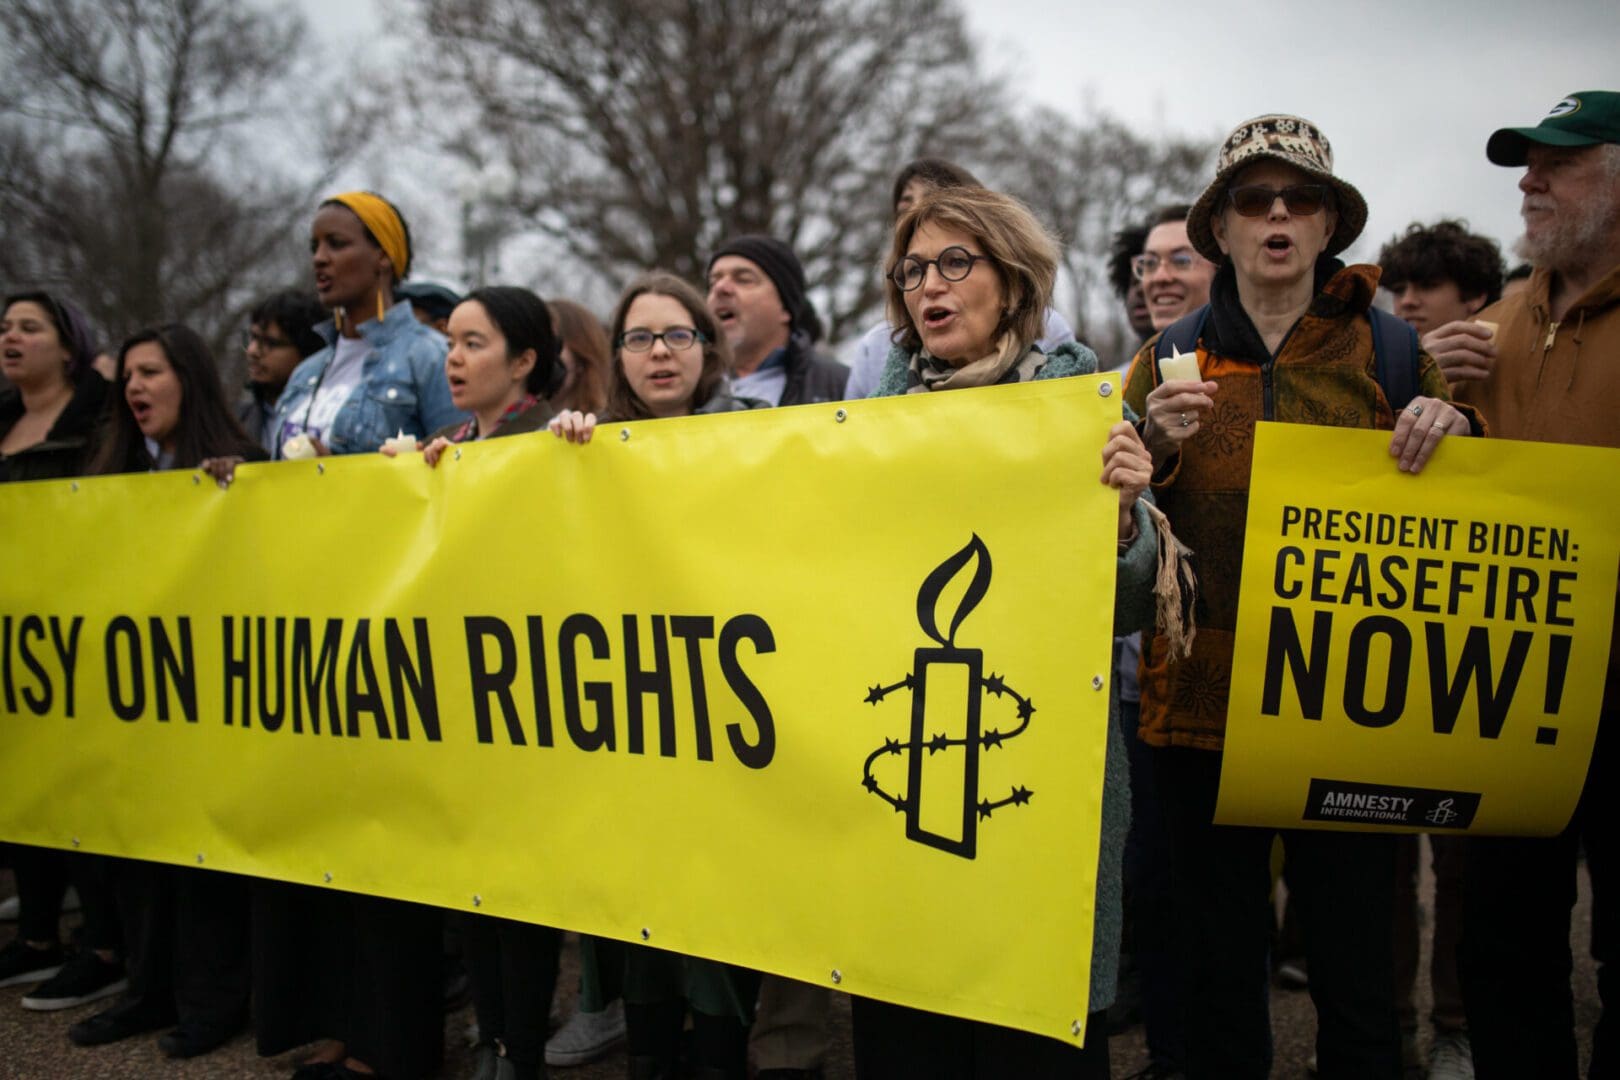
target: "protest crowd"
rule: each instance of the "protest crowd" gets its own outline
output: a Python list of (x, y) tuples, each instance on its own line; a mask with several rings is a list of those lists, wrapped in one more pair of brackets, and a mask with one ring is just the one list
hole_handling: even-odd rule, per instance
[[(1118, 233), (1112, 280), (1140, 344), (1134, 356), (1097, 357), (1052, 307), (1058, 242), (1026, 207), (943, 158), (916, 159), (895, 172), (883, 315), (840, 364), (819, 347), (823, 331), (796, 252), (770, 235), (736, 235), (714, 249), (699, 283), (653, 268), (627, 285), (610, 314), (506, 284), (457, 293), (411, 282), (413, 235), (399, 207), (370, 191), (339, 193), (311, 208), (311, 283), (262, 298), (243, 333), (249, 385), (234, 402), (202, 337), (184, 324), (158, 325), (106, 346), (67, 290), (12, 287), (0, 318), (0, 481), (196, 469), (229, 486), (239, 465), (355, 454), (417, 455), (431, 469), (458, 443), (511, 436), (585, 445), (601, 425), (1123, 372), (1123, 413), (1086, 469), (1117, 493), (1115, 657), (1085, 1046), (864, 997), (850, 1002), (859, 1077), (1110, 1077), (1109, 1013), (1129, 1008), (1146, 1026), (1146, 1080), (1262, 1080), (1273, 1068), (1268, 994), (1274, 979), (1307, 987), (1317, 1015), (1315, 1073), (1332, 1080), (1576, 1078), (1569, 936), (1578, 860), (1591, 873), (1594, 956), (1604, 1003), (1611, 998), (1616, 898), (1601, 796), (1613, 777), (1620, 670), (1611, 651), (1598, 738), (1577, 810), (1562, 834), (1545, 838), (1397, 835), (1391, 832), (1237, 827), (1216, 823), (1255, 423), (1272, 420), (1386, 431), (1391, 467), (1417, 474), (1446, 441), (1486, 437), (1620, 448), (1620, 91), (1575, 93), (1540, 122), (1489, 134), (1480, 164), (1521, 173), (1524, 271), (1509, 274), (1496, 244), (1452, 220), (1416, 224), (1384, 244), (1376, 266), (1337, 259), (1363, 232), (1369, 208), (1313, 122), (1281, 112), (1244, 121), (1227, 136), (1202, 194)], [(834, 991), (722, 963), (587, 936), (579, 941), (580, 984), (559, 987), (560, 929), (367, 895), (130, 859), (8, 844), (17, 933), (0, 951), (0, 986), (28, 985), (22, 1008), (43, 1012), (101, 1003), (68, 1031), (79, 1048), (153, 1035), (170, 1058), (204, 1056), (247, 1030), (264, 1056), (307, 1046), (297, 1080), (434, 1077), (460, 1049), (443, 1045), (447, 986), (465, 986), (475, 1006), (478, 1080), (525, 1080), (589, 1062), (624, 1044), (631, 1078), (821, 1077)], [(1432, 1013), (1420, 1018), (1413, 997), (1421, 920), (1433, 919)], [(1593, 1034), (1590, 1078), (1620, 1075), (1607, 1014)], [(1186, 604), (1155, 605), (1155, 582), (1187, 574)], [(68, 896), (83, 914), (71, 939), (60, 928)], [(1421, 858), (1433, 859), (1434, 896), (1418, 892)], [(548, 1023), (560, 995), (567, 1024)]]

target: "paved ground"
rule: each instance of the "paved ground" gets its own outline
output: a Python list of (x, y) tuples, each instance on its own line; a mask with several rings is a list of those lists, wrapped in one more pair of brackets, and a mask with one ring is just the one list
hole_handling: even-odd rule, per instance
[[(287, 1077), (299, 1061), (297, 1053), (266, 1059), (257, 1057), (249, 1036), (243, 1035), (211, 1055), (185, 1062), (171, 1062), (155, 1047), (155, 1036), (99, 1048), (81, 1049), (69, 1044), (65, 1032), (72, 1023), (102, 1006), (95, 1004), (57, 1013), (29, 1013), (17, 1005), (27, 987), (0, 988), (0, 1078), (162, 1078), (180, 1080)], [(1307, 993), (1275, 989), (1272, 998), (1276, 1051), (1275, 1080), (1295, 1080), (1306, 1076), (1305, 1063), (1313, 1048), (1314, 1018)], [(1589, 886), (1583, 872), (1572, 940), (1576, 959), (1575, 992), (1583, 1074), (1590, 1052), (1591, 1033), (1598, 1015), (1595, 974), (1589, 954)], [(474, 1061), (463, 1037), (472, 1015), (466, 1008), (446, 1016), (446, 1079), (459, 1080), (469, 1075)], [(852, 1078), (847, 1001), (839, 997), (835, 1019), (835, 1046), (826, 1071), (827, 1080)], [(1118, 1036), (1112, 1042), (1113, 1076), (1121, 1079), (1146, 1063), (1140, 1027)], [(619, 1080), (627, 1069), (621, 1052), (591, 1066), (553, 1071), (561, 1080)], [(576, 969), (571, 948), (566, 955), (561, 986), (574, 987)], [(1427, 1015), (1427, 970), (1420, 975), (1419, 1014)], [(0, 875), (0, 896), (11, 894), (9, 873)], [(0, 944), (11, 938), (14, 926), (0, 926)]]

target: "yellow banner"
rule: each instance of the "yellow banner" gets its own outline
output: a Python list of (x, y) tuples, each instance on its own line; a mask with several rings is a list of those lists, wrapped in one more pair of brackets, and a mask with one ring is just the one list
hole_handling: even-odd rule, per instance
[(1266, 423), (1257, 430), (1225, 750), (1216, 820), (1225, 824), (1545, 836), (1563, 829), (1581, 791), (1595, 737), (1614, 615), (1620, 508), (1591, 482), (1620, 472), (1620, 452), (1610, 449), (1450, 437), (1418, 477), (1399, 472), (1387, 452), (1389, 433)]
[(1117, 374), (934, 395), (603, 427), (583, 449), (542, 434), (462, 447), (430, 471), (419, 459), (372, 456), (243, 467), (228, 492), (189, 472), (0, 487), (0, 685), (0, 837), (210, 867), (525, 919), (735, 963), (849, 991), (1079, 1041), (1087, 1002), (1114, 583), (1116, 496), (1098, 482), (1107, 427), (1121, 414)]

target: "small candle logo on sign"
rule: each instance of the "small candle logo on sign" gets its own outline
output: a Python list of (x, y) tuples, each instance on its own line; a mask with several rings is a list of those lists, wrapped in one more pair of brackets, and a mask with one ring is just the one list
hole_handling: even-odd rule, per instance
[[(918, 593), (917, 616), (920, 627), (937, 645), (915, 649), (914, 670), (895, 684), (871, 686), (864, 700), (875, 706), (896, 690), (909, 690), (913, 698), (909, 739), (888, 738), (865, 758), (862, 786), (906, 816), (906, 838), (971, 860), (976, 856), (978, 823), (1004, 806), (1028, 804), (1034, 792), (1019, 784), (1005, 797), (994, 800), (978, 794), (980, 755), (1024, 733), (1035, 711), (1033, 703), (1008, 686), (999, 674), (983, 675), (983, 650), (958, 647), (956, 631), (988, 592), (992, 569), (991, 553), (975, 533), (967, 545), (931, 571)], [(1015, 701), (1018, 725), (1010, 730), (981, 729), (981, 707), (984, 693)], [(946, 587), (972, 563), (972, 573), (945, 633), (939, 632), (936, 608)], [(886, 791), (874, 774), (875, 764), (906, 755), (906, 791), (897, 795)]]

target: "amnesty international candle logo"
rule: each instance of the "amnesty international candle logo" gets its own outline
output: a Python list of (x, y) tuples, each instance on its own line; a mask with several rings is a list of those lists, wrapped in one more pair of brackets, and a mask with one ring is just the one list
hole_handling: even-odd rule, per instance
[[(995, 800), (979, 795), (980, 756), (1026, 732), (1036, 707), (993, 672), (985, 677), (983, 649), (958, 647), (956, 631), (987, 594), (992, 574), (992, 556), (976, 533), (965, 546), (930, 572), (917, 594), (917, 620), (924, 634), (937, 644), (915, 649), (914, 670), (893, 685), (873, 685), (864, 699), (875, 707), (896, 690), (910, 690), (912, 703), (909, 739), (888, 738), (865, 758), (862, 786), (906, 816), (906, 838), (969, 859), (976, 857), (978, 822), (1004, 806), (1029, 804), (1033, 791), (1017, 784), (1006, 797)], [(1010, 698), (1016, 705), (1017, 726), (1008, 731), (981, 728), (981, 708), (984, 694)], [(971, 565), (973, 570), (945, 634), (938, 629), (937, 608), (947, 586)], [(873, 771), (887, 758), (906, 757), (905, 791), (897, 795), (885, 789)]]

